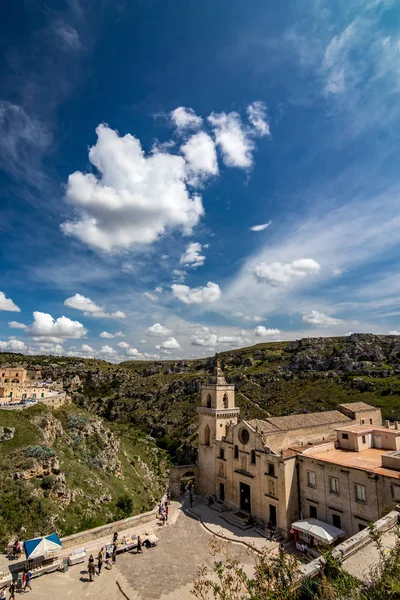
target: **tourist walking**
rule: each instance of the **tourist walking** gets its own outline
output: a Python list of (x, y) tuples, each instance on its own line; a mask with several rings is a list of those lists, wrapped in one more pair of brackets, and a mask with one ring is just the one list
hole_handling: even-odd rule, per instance
[(116, 543), (118, 539), (118, 532), (114, 532), (113, 537), (113, 544), (117, 544)]
[(89, 580), (92, 581), (95, 574), (95, 567), (94, 558), (92, 554), (91, 554), (89, 558), (88, 565)]
[(142, 548), (142, 542), (140, 536), (138, 536), (137, 541), (137, 553), (143, 553)]
[(102, 566), (103, 566), (103, 549), (101, 549), (99, 553), (97, 558), (98, 562), (97, 566), (98, 570), (98, 576), (100, 575)]
[(166, 522), (168, 522), (168, 517), (169, 509), (167, 504), (167, 502), (164, 510), (166, 519)]
[(163, 507), (161, 507), (161, 512), (160, 510), (162, 525), (164, 526), (166, 518), (166, 516), (165, 511)]
[(24, 576), (23, 574), (24, 586), (23, 591), (26, 592), (27, 590), (28, 587), (30, 591), (32, 591), (31, 584), (31, 572), (28, 570), (24, 569)]
[(14, 582), (12, 582), (9, 588), (9, 594), (10, 592), (9, 600), (15, 600), (15, 596), (16, 586)]
[(3, 589), (0, 593), (0, 600), (7, 600), (6, 593), (6, 591), (4, 587)]

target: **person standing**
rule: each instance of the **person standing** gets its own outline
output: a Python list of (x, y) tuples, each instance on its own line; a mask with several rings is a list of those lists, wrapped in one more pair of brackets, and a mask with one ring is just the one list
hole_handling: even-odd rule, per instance
[(137, 541), (137, 553), (143, 553), (142, 548), (142, 542), (140, 536), (138, 536)]
[(98, 576), (100, 575), (102, 566), (103, 566), (103, 549), (101, 549), (99, 553), (97, 558), (98, 562), (98, 566), (97, 564), (98, 570)]
[(91, 554), (89, 558), (88, 564), (88, 568), (89, 580), (92, 581), (93, 581), (93, 577), (95, 574), (95, 569), (94, 558), (92, 554)]
[(28, 570), (24, 570), (25, 575), (25, 579), (24, 592), (28, 591), (27, 590), (28, 587), (30, 591), (32, 591), (31, 584), (31, 572)]
[(113, 537), (113, 544), (117, 544), (116, 543), (118, 539), (118, 532), (114, 532)]
[(16, 586), (14, 582), (13, 580), (9, 588), (10, 597), (9, 595), (9, 600), (15, 600), (15, 594)]
[(116, 563), (117, 546), (115, 543), (114, 543), (112, 551), (112, 562), (115, 563)]
[(0, 600), (7, 600), (6, 596), (6, 592), (5, 588), (3, 588), (0, 593)]
[(169, 509), (167, 503), (164, 510), (165, 512), (166, 523), (167, 521), (168, 523), (168, 515)]

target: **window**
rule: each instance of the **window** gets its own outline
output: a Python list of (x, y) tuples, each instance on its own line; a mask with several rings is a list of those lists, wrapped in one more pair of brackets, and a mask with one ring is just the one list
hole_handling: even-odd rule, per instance
[(361, 421), (361, 424), (364, 424), (365, 422), (365, 421), (363, 418)]
[(358, 530), (359, 532), (365, 529), (366, 529), (366, 525), (359, 523), (358, 524)]
[(392, 487), (392, 491), (393, 499), (396, 501), (400, 501), (400, 485), (393, 485)]
[(345, 440), (349, 439), (349, 437), (347, 433), (342, 433), (342, 439), (347, 439)]
[(228, 395), (225, 393), (223, 397), (223, 406), (224, 408), (228, 408)]
[(310, 518), (314, 518), (317, 519), (317, 507), (312, 505), (309, 505), (309, 512)]
[(316, 473), (312, 471), (307, 471), (307, 486), (315, 488), (316, 486)]
[(338, 496), (339, 492), (339, 479), (334, 477), (330, 477), (329, 480), (330, 493), (337, 494)]
[(211, 396), (212, 395), (208, 394), (207, 399), (207, 408), (211, 408)]
[(254, 449), (251, 452), (251, 464), (255, 465), (256, 463), (256, 453)]
[(341, 529), (341, 518), (340, 516), (336, 514), (332, 514), (332, 522), (333, 526), (339, 528), (337, 529)]
[(244, 444), (248, 443), (250, 437), (249, 432), (247, 429), (243, 428), (239, 431), (239, 440)]
[(366, 437), (364, 434), (362, 437), (362, 443), (365, 444), (366, 442)]
[(372, 426), (373, 421), (371, 417), (370, 419), (370, 423)]
[(204, 436), (204, 444), (207, 446), (211, 445), (210, 444), (210, 428), (208, 425), (205, 427)]
[(235, 445), (234, 448), (234, 459), (236, 459), (236, 461), (239, 457), (239, 449), (237, 445)]
[(274, 478), (275, 474), (275, 467), (273, 463), (268, 463), (268, 475), (273, 476)]
[(219, 458), (224, 459), (224, 448), (220, 448), (220, 451)]
[(366, 501), (366, 490), (364, 485), (359, 484), (355, 484), (355, 497), (357, 502), (360, 502), (365, 503)]

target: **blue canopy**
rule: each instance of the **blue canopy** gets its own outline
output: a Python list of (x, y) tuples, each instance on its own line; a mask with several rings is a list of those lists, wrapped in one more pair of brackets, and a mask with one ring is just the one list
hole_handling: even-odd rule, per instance
[(36, 558), (57, 552), (62, 548), (62, 544), (57, 534), (54, 533), (48, 536), (31, 539), (24, 542), (24, 547), (27, 559), (31, 559)]

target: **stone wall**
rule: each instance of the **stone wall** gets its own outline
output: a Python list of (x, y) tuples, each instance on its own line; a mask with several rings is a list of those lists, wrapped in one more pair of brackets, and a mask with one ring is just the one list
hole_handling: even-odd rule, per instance
[(115, 531), (122, 531), (148, 522), (155, 521), (158, 509), (156, 508), (151, 511), (98, 527), (61, 538), (64, 550), (75, 546), (83, 545), (91, 540), (103, 537), (110, 536), (110, 542)]

